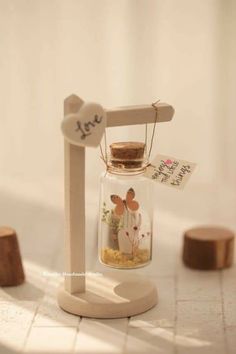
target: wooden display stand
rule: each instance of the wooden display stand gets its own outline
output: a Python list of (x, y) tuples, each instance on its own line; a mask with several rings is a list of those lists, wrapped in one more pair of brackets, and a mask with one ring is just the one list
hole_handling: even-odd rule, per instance
[[(65, 277), (64, 286), (61, 287), (58, 294), (58, 302), (61, 308), (68, 312), (82, 316), (98, 318), (117, 318), (130, 316), (141, 313), (156, 305), (157, 301), (157, 292), (153, 283), (145, 278), (134, 274), (130, 271), (124, 270), (103, 273), (101, 276), (95, 275), (86, 275), (85, 256), (85, 147), (76, 145), (65, 139), (65, 211), (66, 221), (65, 244), (65, 270), (69, 275)], [(154, 123), (156, 119), (156, 111), (151, 105), (141, 106), (121, 107), (116, 109), (106, 110), (106, 126), (110, 127), (130, 125), (150, 123)], [(64, 106), (65, 120), (69, 115), (77, 113), (83, 102), (77, 95), (72, 95), (65, 99)], [(158, 112), (158, 117), (157, 122), (171, 121), (175, 110), (170, 105), (163, 103), (157, 104)], [(73, 276), (72, 273), (78, 274)]]

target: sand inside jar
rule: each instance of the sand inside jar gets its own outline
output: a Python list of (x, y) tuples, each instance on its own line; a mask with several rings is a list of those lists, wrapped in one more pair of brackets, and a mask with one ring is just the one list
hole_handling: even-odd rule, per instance
[(145, 263), (149, 262), (150, 258), (150, 253), (148, 249), (137, 249), (134, 255), (133, 256), (124, 254), (118, 250), (117, 250), (110, 248), (104, 248), (101, 254), (101, 258), (102, 262), (108, 265), (114, 266), (125, 267), (123, 268), (132, 267), (136, 267)]

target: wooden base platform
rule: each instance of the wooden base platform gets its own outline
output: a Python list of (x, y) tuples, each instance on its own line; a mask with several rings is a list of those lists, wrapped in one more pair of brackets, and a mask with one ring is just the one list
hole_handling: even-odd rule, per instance
[(148, 310), (157, 304), (157, 291), (155, 285), (149, 280), (145, 278), (128, 271), (119, 271), (115, 272), (112, 272), (88, 274), (86, 277), (86, 292), (74, 294), (71, 294), (61, 287), (58, 294), (58, 300), (59, 306), (67, 312), (86, 317), (99, 318), (119, 318), (132, 316), (144, 312)]

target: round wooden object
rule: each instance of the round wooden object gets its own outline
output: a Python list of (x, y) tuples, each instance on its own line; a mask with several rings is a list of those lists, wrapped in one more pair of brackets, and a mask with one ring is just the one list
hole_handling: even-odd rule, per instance
[(208, 226), (204, 227), (200, 227), (191, 229), (186, 231), (184, 235), (183, 258), (185, 265), (191, 268), (203, 270), (214, 270), (226, 268), (231, 266), (233, 262), (234, 248), (234, 233), (230, 230), (220, 227), (215, 227)]
[(0, 227), (0, 286), (14, 286), (23, 283), (25, 278), (24, 274), (18, 242), (16, 232), (12, 228), (8, 227)]
[(82, 293), (71, 294), (65, 290), (63, 286), (60, 289), (58, 295), (58, 302), (60, 307), (66, 311), (81, 316), (96, 318), (118, 318), (127, 317), (139, 314), (148, 310), (157, 304), (157, 291), (155, 286), (150, 280), (133, 273), (116, 271), (118, 272), (107, 272), (97, 276), (97, 275), (88, 274), (86, 277), (86, 291)]

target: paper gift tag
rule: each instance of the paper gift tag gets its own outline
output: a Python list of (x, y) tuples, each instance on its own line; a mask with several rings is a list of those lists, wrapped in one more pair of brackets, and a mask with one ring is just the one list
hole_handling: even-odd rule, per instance
[(164, 155), (157, 155), (151, 164), (148, 166), (144, 175), (149, 178), (153, 180), (172, 187), (180, 189), (183, 189), (188, 180), (193, 172), (193, 171), (197, 164), (184, 160), (176, 159), (176, 158)]
[(94, 147), (98, 146), (102, 138), (106, 125), (106, 113), (102, 106), (96, 103), (83, 103), (81, 107), (77, 113), (71, 113), (66, 116), (65, 117), (62, 123), (61, 128), (65, 138), (72, 144), (82, 146), (89, 146)]

